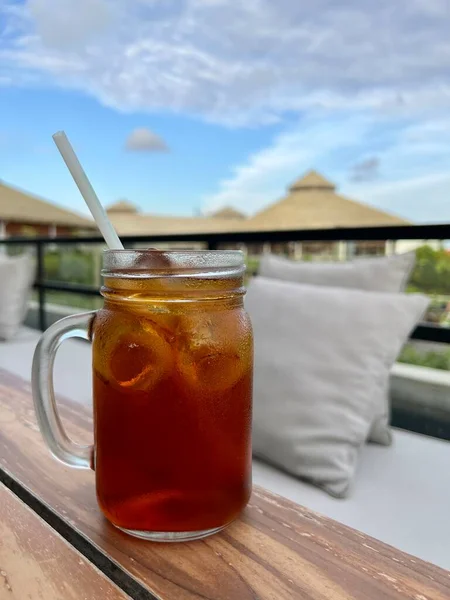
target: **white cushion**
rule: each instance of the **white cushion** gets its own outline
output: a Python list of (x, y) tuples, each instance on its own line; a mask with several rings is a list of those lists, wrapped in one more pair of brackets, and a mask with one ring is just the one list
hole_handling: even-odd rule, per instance
[(309, 480), (334, 495), (346, 496), (355, 471), (359, 450), (366, 440), (375, 414), (380, 411), (379, 403), (384, 401), (383, 392), (387, 389), (390, 370), (408, 334), (423, 313), (429, 301), (427, 297), (420, 295), (392, 294), (297, 284), (258, 277), (251, 280), (245, 304), (252, 320), (255, 338), (253, 449), (255, 454), (293, 474)]
[(376, 538), (401, 550), (450, 570), (450, 525), (449, 510), (450, 488), (450, 442), (436, 439), (409, 432), (393, 429), (394, 444), (389, 448), (373, 444), (363, 446), (357, 475), (351, 496), (345, 500), (335, 499), (315, 488), (258, 460), (253, 461), (253, 482), (278, 494)]
[[(415, 263), (415, 252), (401, 254), (385, 257), (362, 258), (347, 262), (316, 262), (294, 261), (274, 255), (265, 255), (261, 258), (260, 267), (261, 276), (287, 281), (316, 285), (357, 289), (369, 291), (403, 292)], [(374, 419), (369, 437), (370, 441), (386, 445), (391, 444), (391, 437), (389, 425), (389, 394), (387, 389), (382, 391), (384, 402), (379, 404), (382, 410)]]
[(15, 257), (8, 257), (0, 254), (0, 338), (7, 340), (15, 336), (26, 315), (28, 302), (34, 277), (34, 267), (32, 258), (27, 255), (23, 255)]
[(399, 292), (404, 290), (415, 262), (415, 252), (411, 252), (392, 256), (363, 258), (342, 262), (321, 262), (295, 261), (282, 257), (268, 254), (261, 257), (259, 274), (264, 277), (272, 278), (306, 284), (359, 289), (368, 291)]

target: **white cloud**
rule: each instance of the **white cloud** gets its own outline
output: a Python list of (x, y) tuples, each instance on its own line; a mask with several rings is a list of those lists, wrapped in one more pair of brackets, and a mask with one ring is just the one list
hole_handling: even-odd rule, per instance
[(412, 171), (410, 176), (401, 180), (388, 182), (375, 186), (362, 186), (349, 189), (350, 194), (355, 198), (387, 211), (397, 214), (417, 223), (450, 223), (450, 206), (448, 201), (450, 188), (450, 175), (444, 171), (416, 177)]
[(77, 0), (76, 6), (72, 0), (58, 0), (50, 3), (49, 0), (28, 0), (27, 4), (29, 15), (34, 22), (36, 31), (44, 45), (60, 50), (78, 46), (91, 41), (102, 33), (109, 25), (113, 15), (112, 4), (104, 0)]
[[(355, 197), (418, 222), (450, 222), (450, 204), (448, 200), (450, 189), (450, 175), (448, 167), (450, 163), (450, 148), (448, 144), (450, 133), (450, 119), (447, 115), (422, 116), (414, 122), (396, 128), (394, 135), (390, 137), (381, 149), (380, 176), (376, 181), (361, 183), (353, 182), (345, 185), (345, 191)], [(366, 143), (371, 144), (369, 139)]]
[[(376, 118), (363, 114), (331, 117), (321, 114), (300, 121), (287, 132), (276, 137), (270, 146), (250, 156), (244, 164), (237, 165), (228, 178), (220, 182), (218, 191), (204, 199), (205, 210), (215, 210), (227, 204), (252, 214), (283, 196), (289, 184), (309, 168), (317, 168), (336, 183), (341, 193), (412, 220), (422, 222), (450, 222), (450, 206), (448, 199), (450, 188), (450, 148), (446, 142), (450, 134), (450, 117), (423, 117), (413, 124), (388, 117)], [(378, 157), (368, 165), (375, 164), (377, 177), (370, 180), (353, 177), (355, 165), (365, 164), (374, 154)]]
[(239, 3), (230, 0), (59, 0), (28, 0), (24, 6), (10, 4), (2, 10), (5, 27), (1, 33), (0, 77), (13, 77), (16, 84), (29, 84), (34, 81), (76, 87), (94, 95), (106, 104), (126, 110), (164, 110), (183, 111), (217, 121), (236, 124), (270, 122), (282, 118), (285, 111), (300, 111), (320, 106), (335, 108), (373, 108), (405, 111), (427, 106), (450, 107), (450, 85), (448, 79), (450, 64), (450, 6), (447, 0), (399, 0), (395, 4), (388, 0), (350, 0), (305, 2), (254, 0)]
[(219, 183), (219, 191), (205, 199), (205, 209), (211, 210), (230, 205), (249, 213), (253, 213), (284, 194), (287, 186), (304, 172), (312, 167), (325, 169), (328, 176), (335, 176), (339, 173), (331, 168), (330, 157), (337, 151), (354, 147), (359, 148), (361, 141), (365, 139), (372, 125), (372, 119), (362, 115), (355, 115), (330, 119), (321, 113), (300, 121), (287, 132), (278, 135), (270, 146), (250, 156), (245, 164), (234, 167), (231, 177)]
[(145, 152), (168, 152), (168, 147), (164, 140), (156, 134), (144, 127), (145, 128), (138, 128), (132, 131), (125, 142), (125, 148), (130, 151)]

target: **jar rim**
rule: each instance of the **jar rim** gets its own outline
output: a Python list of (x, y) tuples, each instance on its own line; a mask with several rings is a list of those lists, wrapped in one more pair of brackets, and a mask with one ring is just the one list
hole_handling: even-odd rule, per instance
[(177, 250), (169, 249), (160, 249), (154, 248), (142, 249), (138, 248), (134, 249), (123, 248), (119, 249), (107, 249), (109, 248), (103, 250), (103, 254), (116, 254), (131, 253), (154, 254), (158, 253), (162, 254), (175, 255), (179, 254), (188, 255), (216, 255), (223, 254), (221, 255), (239, 256), (244, 257), (244, 254), (242, 250), (233, 250), (229, 249), (221, 250), (197, 249), (181, 249)]
[(105, 249), (103, 253), (103, 261), (102, 276), (107, 277), (174, 277), (178, 276), (189, 277), (232, 277), (241, 276), (245, 270), (245, 256), (241, 250), (178, 250), (147, 249)]

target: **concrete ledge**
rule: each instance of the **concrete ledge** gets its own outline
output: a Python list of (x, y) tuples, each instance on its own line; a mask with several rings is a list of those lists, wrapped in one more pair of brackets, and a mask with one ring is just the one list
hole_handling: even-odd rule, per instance
[(394, 426), (450, 441), (450, 372), (418, 366), (397, 363), (392, 370), (390, 385), (391, 415), (391, 422)]
[(400, 363), (396, 363), (391, 371), (390, 394), (393, 405), (403, 404), (412, 405), (421, 409), (425, 408), (448, 413), (450, 419), (450, 371), (446, 371), (411, 365)]

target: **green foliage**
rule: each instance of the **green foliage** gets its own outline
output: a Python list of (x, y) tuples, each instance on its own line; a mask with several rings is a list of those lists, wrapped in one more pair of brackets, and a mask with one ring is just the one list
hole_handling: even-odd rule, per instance
[(251, 256), (247, 256), (246, 260), (247, 274), (251, 276), (252, 275), (256, 274), (258, 272), (260, 260), (259, 257)]
[[(102, 298), (86, 296), (64, 292), (54, 291), (46, 291), (46, 303), (75, 308), (90, 310), (101, 308), (103, 302)], [(32, 300), (38, 301), (38, 297), (37, 292), (32, 292)]]
[(96, 279), (95, 269), (97, 265), (92, 251), (74, 249), (66, 250), (62, 250), (50, 251), (46, 253), (44, 258), (45, 278), (50, 280), (88, 285), (95, 285)]
[(45, 254), (44, 261), (44, 268), (45, 278), (51, 280), (59, 280), (60, 252), (49, 252)]
[(411, 287), (417, 291), (439, 294), (450, 294), (450, 255), (445, 249), (435, 250), (428, 246), (422, 246), (416, 250), (416, 264), (409, 283)]
[(415, 346), (407, 345), (403, 350), (398, 360), (398, 362), (420, 366), (444, 370), (450, 370), (450, 350), (445, 350), (441, 352), (435, 351), (420, 351)]
[(33, 253), (34, 251), (34, 246), (30, 245), (15, 244), (13, 245), (7, 245), (6, 247), (6, 251), (7, 255), (12, 256), (16, 256), (20, 255), (24, 253)]

